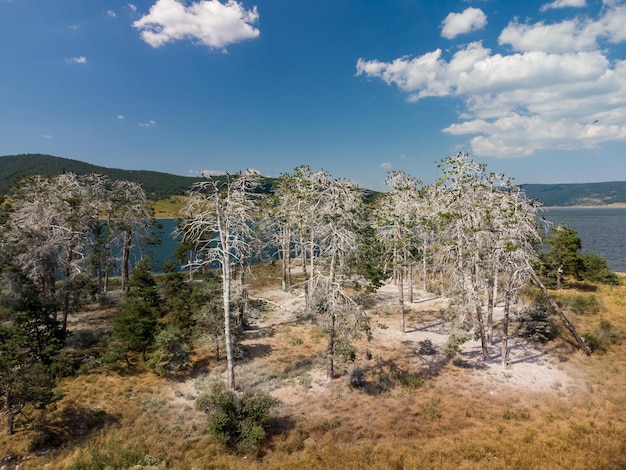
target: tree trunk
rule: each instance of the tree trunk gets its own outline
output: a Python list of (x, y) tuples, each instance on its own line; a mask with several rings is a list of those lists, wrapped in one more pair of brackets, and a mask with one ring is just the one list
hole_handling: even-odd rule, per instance
[(401, 267), (398, 271), (398, 296), (400, 308), (401, 322), (401, 329), (402, 333), (405, 333), (405, 314), (404, 295), (403, 270)]
[(408, 300), (409, 304), (412, 304), (414, 300), (413, 293), (413, 266), (409, 266), (408, 269), (408, 290), (409, 288), (408, 296)]
[(529, 271), (533, 280), (543, 292), (550, 304), (560, 317), (569, 331), (574, 337), (578, 345), (588, 356), (592, 356), (592, 351), (585, 343), (576, 330), (574, 326), (565, 315), (559, 307), (557, 303), (546, 288), (532, 268), (529, 266)]
[(220, 362), (220, 355), (219, 332), (216, 332), (215, 337), (215, 355), (216, 361)]
[(327, 352), (327, 379), (331, 381), (334, 377), (334, 348), (335, 334), (336, 318), (334, 312), (330, 312), (330, 322), (328, 335)]
[(494, 280), (491, 276), (488, 280), (487, 290), (488, 292), (488, 309), (487, 320), (488, 326), (487, 335), (487, 339), (490, 344), (493, 344), (493, 323), (494, 301)]
[(503, 317), (502, 332), (501, 357), (501, 364), (504, 369), (508, 365), (508, 330), (509, 318), (511, 295), (508, 288), (505, 295), (505, 301)]
[(426, 257), (427, 247), (425, 242), (423, 243), (422, 256), (422, 275), (423, 291), (426, 292), (427, 290), (427, 262)]
[(301, 256), (301, 263), (302, 267), (303, 281), (305, 302), (308, 307), (310, 301), (309, 296), (309, 290), (308, 279), (307, 266), (306, 249), (303, 236), (300, 230), (300, 239), (299, 237)]
[(476, 313), (481, 342), (481, 349), (483, 360), (488, 360), (488, 352), (486, 344), (487, 343), (486, 338), (484, 324), (481, 305), (478, 301), (476, 304)]
[(288, 282), (288, 277), (287, 273), (288, 269), (288, 264), (287, 260), (288, 254), (287, 255), (288, 247), (287, 249), (288, 239), (287, 230), (285, 229), (283, 230), (281, 255), (282, 261), (282, 290), (285, 291), (287, 290)]
[(231, 325), (230, 306), (231, 271), (230, 263), (226, 259), (226, 262), (222, 263), (223, 285), (223, 305), (224, 309), (225, 335), (225, 340), (227, 360), (227, 375), (228, 373), (227, 386), (231, 391), (235, 391), (234, 359), (232, 343)]
[(126, 229), (124, 236), (124, 240), (122, 254), (122, 267), (121, 271), (122, 283), (122, 290), (125, 291), (128, 289), (128, 285), (130, 270), (129, 271), (130, 257), (130, 253), (132, 238), (132, 229)]
[(7, 436), (11, 436), (14, 431), (14, 421), (15, 413), (11, 406), (11, 393), (7, 390), (4, 396), (5, 400), (6, 416), (6, 425), (7, 423), (6, 432)]

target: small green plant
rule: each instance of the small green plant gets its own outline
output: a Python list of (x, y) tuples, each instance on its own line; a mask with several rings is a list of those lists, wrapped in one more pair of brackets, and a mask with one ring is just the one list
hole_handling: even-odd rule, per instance
[(243, 393), (236, 393), (226, 389), (222, 384), (215, 382), (208, 393), (202, 394), (196, 401), (196, 408), (208, 414), (207, 430), (209, 434), (222, 444), (234, 450), (238, 450), (248, 453), (255, 452), (266, 437), (266, 427), (268, 423), (271, 409), (279, 405), (279, 400), (267, 394), (260, 392), (247, 391)]
[(290, 341), (291, 345), (294, 346), (300, 345), (303, 344), (303, 340), (299, 337), (292, 337)]
[(609, 346), (620, 342), (624, 336), (623, 332), (617, 329), (606, 319), (600, 319), (598, 326), (593, 332), (584, 333), (582, 336), (585, 342), (593, 352), (606, 352)]
[(546, 304), (541, 302), (534, 302), (520, 313), (519, 320), (519, 325), (517, 329), (517, 334), (522, 337), (530, 339), (536, 342), (544, 343), (556, 337), (556, 329), (553, 323), (550, 310)]
[(432, 355), (436, 354), (436, 349), (431, 340), (430, 339), (426, 339), (424, 340), (419, 342), (419, 347), (420, 345), (418, 352), (420, 355)]
[(598, 314), (602, 307), (601, 303), (595, 295), (570, 295), (566, 296), (562, 296), (558, 299), (560, 304), (565, 308), (566, 308), (578, 315), (589, 314)]
[(349, 377), (349, 383), (352, 388), (360, 389), (363, 387), (365, 378), (365, 373), (362, 368), (356, 367), (350, 372)]

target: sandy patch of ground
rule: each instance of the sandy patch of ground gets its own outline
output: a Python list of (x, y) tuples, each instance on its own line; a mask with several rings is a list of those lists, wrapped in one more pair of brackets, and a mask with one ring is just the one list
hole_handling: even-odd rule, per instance
[[(372, 341), (360, 345), (372, 351), (373, 359), (369, 361), (361, 360), (344, 368), (344, 372), (358, 366), (370, 367), (378, 361), (388, 361), (407, 371), (431, 378), (437, 385), (459, 389), (475, 390), (477, 385), (486, 394), (503, 396), (514, 391), (517, 397), (523, 392), (534, 393), (568, 394), (573, 392), (575, 381), (555, 356), (519, 338), (509, 339), (509, 365), (503, 369), (500, 363), (500, 337), (489, 348), (489, 360), (483, 361), (479, 341), (470, 341), (464, 344), (460, 353), (452, 361), (443, 350), (450, 324), (437, 315), (447, 302), (428, 293), (416, 291), (413, 304), (407, 304), (407, 333), (401, 333), (395, 286), (384, 286), (375, 295), (368, 313), (371, 317)], [(315, 414), (334, 413), (331, 409), (334, 396), (349, 393), (346, 375), (329, 382), (326, 378), (324, 351), (326, 344), (325, 336), (311, 341), (312, 323), (301, 320), (300, 312), (304, 310), (304, 298), (301, 292), (289, 293), (277, 289), (250, 294), (251, 299), (264, 302), (266, 306), (263, 317), (247, 331), (244, 346), (251, 351), (249, 361), (238, 363), (236, 372), (238, 385), (256, 386), (271, 393), (296, 415), (311, 416), (315, 409)], [(193, 401), (208, 385), (200, 383), (198, 377), (178, 383), (168, 391), (170, 406), (180, 409), (189, 409)], [(223, 365), (209, 371), (212, 379), (225, 378)], [(421, 346), (428, 339), (434, 348), (434, 354), (419, 353)]]
[[(471, 371), (473, 377), (495, 385), (505, 385), (537, 391), (562, 390), (572, 385), (572, 380), (555, 358), (551, 357), (549, 353), (521, 338), (515, 337), (509, 338), (509, 347), (508, 366), (501, 367), (501, 337), (497, 331), (493, 344), (488, 346), (488, 358), (485, 362), (482, 357), (480, 340), (471, 340), (461, 346), (461, 353), (454, 359), (453, 364)], [(415, 355), (412, 361), (416, 366), (425, 365), (432, 370), (445, 360), (443, 348), (447, 340), (447, 333), (451, 324), (439, 318), (423, 322), (419, 321), (420, 313), (442, 309), (448, 302), (427, 292), (415, 291), (414, 302), (410, 304), (406, 303), (407, 311), (411, 312), (404, 335), (400, 330), (399, 316), (389, 318), (386, 329), (377, 329), (374, 334), (378, 341), (385, 343), (403, 344), (408, 348), (413, 348)], [(397, 306), (397, 287), (388, 285), (383, 287), (376, 294), (376, 306)], [(438, 353), (432, 355), (422, 355), (418, 353), (421, 343), (429, 339)], [(498, 322), (502, 315), (502, 308), (495, 308), (493, 321)]]

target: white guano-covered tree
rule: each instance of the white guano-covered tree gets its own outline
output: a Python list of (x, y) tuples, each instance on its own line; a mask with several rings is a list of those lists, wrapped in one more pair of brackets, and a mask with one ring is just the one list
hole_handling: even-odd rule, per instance
[(389, 263), (393, 267), (394, 278), (398, 287), (398, 298), (401, 314), (401, 331), (405, 333), (405, 278), (408, 278), (409, 290), (409, 302), (412, 302), (412, 274), (418, 259), (418, 251), (423, 248), (423, 235), (422, 222), (419, 216), (419, 210), (421, 206), (421, 182), (403, 172), (390, 171), (385, 184), (391, 189), (378, 199), (378, 203), (374, 212), (374, 221), (379, 239), (381, 240), (385, 249)]
[(252, 172), (246, 172), (198, 183), (191, 188), (187, 205), (180, 213), (181, 221), (178, 229), (184, 242), (191, 242), (196, 252), (203, 256), (191, 262), (196, 268), (217, 263), (221, 269), (222, 279), (226, 353), (227, 359), (227, 383), (231, 391), (235, 389), (234, 357), (231, 326), (231, 295), (232, 265), (239, 265), (242, 259), (249, 259), (252, 255), (251, 244), (257, 211), (258, 195), (255, 191), (259, 183), (259, 174)]
[[(48, 178), (34, 176), (23, 179), (18, 185), (14, 197), (14, 209), (9, 218), (9, 240), (15, 250), (17, 263), (40, 287), (49, 300), (58, 300), (62, 315), (62, 329), (66, 329), (68, 316), (73, 304), (79, 301), (78, 286), (77, 282), (80, 275), (86, 273), (85, 256), (90, 241), (88, 237), (89, 227), (95, 215), (91, 202), (87, 195), (86, 186), (82, 178), (72, 173), (66, 173)], [(57, 292), (57, 277), (62, 281), (60, 292)]]
[(145, 193), (138, 182), (120, 180), (113, 183), (110, 194), (109, 211), (107, 215), (109, 236), (107, 243), (108, 250), (115, 244), (121, 246), (120, 266), (122, 283), (122, 289), (127, 291), (130, 274), (130, 258), (132, 248), (147, 239), (150, 232), (150, 226), (153, 214)]
[(319, 192), (313, 199), (317, 201), (316, 210), (320, 223), (313, 228), (313, 239), (317, 240), (320, 259), (315, 269), (311, 268), (311, 283), (310, 292), (311, 298), (317, 298), (318, 313), (322, 316), (328, 337), (326, 354), (327, 358), (327, 377), (330, 381), (334, 376), (334, 361), (338, 339), (347, 345), (349, 338), (356, 335), (361, 331), (369, 332), (369, 322), (362, 310), (346, 292), (344, 286), (349, 281), (349, 270), (348, 261), (357, 248), (357, 239), (356, 232), (362, 222), (360, 217), (362, 213), (363, 194), (356, 184), (346, 179), (334, 179), (328, 172), (317, 172), (315, 176), (313, 187)]

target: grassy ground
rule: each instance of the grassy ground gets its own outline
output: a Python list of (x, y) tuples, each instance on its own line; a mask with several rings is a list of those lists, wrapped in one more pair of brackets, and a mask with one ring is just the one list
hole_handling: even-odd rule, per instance
[[(443, 360), (434, 368), (424, 362), (404, 335), (394, 333), (398, 313), (388, 306), (373, 305), (370, 313), (379, 333), (373, 342), (357, 341), (357, 363), (338, 361), (337, 378), (328, 383), (324, 378), (326, 337), (317, 326), (292, 314), (300, 299), (279, 292), (277, 274), (266, 267), (255, 278), (251, 296), (265, 296), (271, 307), (259, 314), (243, 342), (245, 357), (236, 364), (237, 384), (267, 391), (283, 400), (272, 419), (271, 435), (263, 451), (255, 455), (234, 455), (226, 452), (204, 433), (205, 416), (194, 409), (194, 400), (211, 382), (224, 378), (224, 362), (216, 362), (210, 348), (198, 351), (192, 368), (173, 380), (160, 378), (139, 368), (118, 373), (95, 372), (64, 380), (60, 386), (65, 396), (47, 416), (48, 434), (21, 430), (13, 437), (0, 436), (0, 459), (8, 454), (20, 459), (22, 469), (144, 468), (367, 469), (437, 468), (448, 469), (521, 468), (626, 469), (626, 341), (611, 345), (606, 352), (589, 358), (577, 351), (565, 334), (543, 348), (548, 366), (568, 375), (569, 381), (540, 389), (493, 381), (479, 368), (465, 366), (463, 362)], [(593, 296), (600, 305), (595, 313), (569, 314), (581, 333), (600, 334), (601, 320), (609, 321), (617, 332), (626, 331), (626, 286), (599, 288), (596, 292), (563, 290), (557, 296)], [(75, 325), (97, 331), (107, 328), (116, 306), (105, 309), (86, 309)], [(425, 307), (410, 313), (409, 323), (438, 320), (439, 311)], [(356, 364), (367, 370), (363, 389), (350, 388), (347, 377)], [(27, 451), (38, 440), (37, 451)]]
[(154, 216), (158, 219), (173, 219), (177, 217), (179, 211), (185, 206), (187, 199), (185, 196), (172, 196), (168, 199), (164, 199), (156, 201), (152, 201), (151, 205), (154, 211)]

